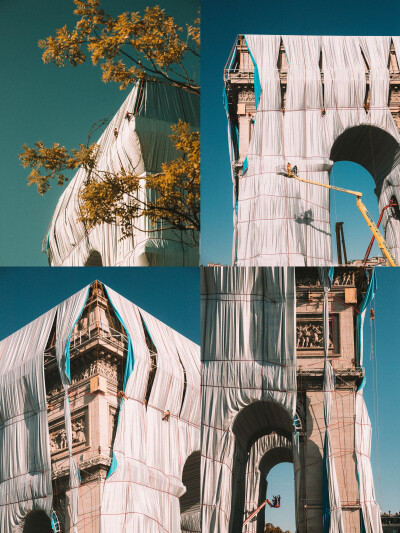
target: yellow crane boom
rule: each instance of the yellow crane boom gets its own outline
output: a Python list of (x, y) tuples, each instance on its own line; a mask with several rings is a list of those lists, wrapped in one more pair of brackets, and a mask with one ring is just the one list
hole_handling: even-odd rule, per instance
[(362, 194), (361, 192), (350, 190), (327, 184), (325, 184), (301, 178), (297, 175), (297, 168), (295, 173), (289, 163), (286, 169), (280, 173), (290, 178), (294, 178), (302, 182), (315, 185), (329, 189), (347, 193), (357, 197), (356, 204), (363, 217), (367, 223), (377, 242), (379, 247), (385, 256), (390, 266), (399, 266), (388, 247), (385, 240), (368, 211), (366, 207), (361, 200)]

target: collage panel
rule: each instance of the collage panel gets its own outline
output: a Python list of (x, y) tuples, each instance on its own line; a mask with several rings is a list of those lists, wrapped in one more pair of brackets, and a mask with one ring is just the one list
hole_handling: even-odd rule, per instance
[[(0, 531), (12, 532), (187, 531), (200, 531), (200, 358), (199, 273), (197, 268), (155, 269), (88, 269), (11, 268), (1, 270), (0, 287), (2, 298), (0, 357), (0, 470), (2, 477), (0, 485)], [(101, 275), (103, 282), (93, 277), (93, 272)]]
[(396, 269), (273, 267), (207, 267), (202, 269), (202, 425), (201, 440), (202, 452), (201, 483), (202, 505), (202, 531), (232, 532), (237, 531), (260, 533), (267, 532), (396, 531), (399, 514), (392, 514), (387, 506), (397, 505), (398, 493), (395, 461), (396, 453), (390, 434), (393, 428), (390, 420), (393, 402), (398, 403), (397, 381), (399, 374), (393, 330), (396, 326), (399, 309), (396, 299), (398, 274)]
[[(327, 266), (339, 264), (398, 265), (399, 218), (398, 189), (400, 131), (398, 90), (400, 66), (399, 31), (389, 15), (391, 8), (373, 18), (367, 17), (354, 5), (335, 7), (334, 13), (328, 13), (329, 25), (320, 25), (321, 19), (326, 18), (325, 9), (315, 2), (308, 2), (306, 7), (290, 1), (286, 6), (268, 4), (242, 6), (241, 2), (232, 2), (228, 11), (218, 3), (205, 0), (203, 14), (207, 21), (203, 27), (203, 40), (210, 45), (203, 50), (202, 60), (209, 73), (202, 85), (203, 100), (208, 103), (203, 108), (202, 180), (203, 196), (202, 209), (203, 215), (201, 265), (274, 266)], [(221, 24), (227, 29), (223, 32), (217, 31)]]
[[(23, 0), (19, 3), (4, 1), (1, 6), (1, 37), (4, 50), (14, 50), (11, 55), (4, 52), (2, 67), (10, 82), (3, 84), (2, 95), (4, 102), (2, 119), (7, 128), (0, 150), (4, 162), (3, 179), (6, 194), (0, 198), (0, 227), (0, 266), (199, 266), (200, 174), (200, 0), (190, 0), (183, 4), (177, 0), (165, 0), (162, 5), (146, 0), (74, 0), (44, 0), (39, 10), (34, 0)], [(24, 31), (15, 31), (22, 24)]]
[(377, 4), (272, 2), (205, 0), (42, 0), (0, 1), (2, 119), (0, 228), (0, 533), (400, 533), (398, 428), (395, 422), (399, 374), (395, 333), (399, 314), (399, 268), (400, 254), (400, 44), (399, 29), (400, 5), (384, 0)]

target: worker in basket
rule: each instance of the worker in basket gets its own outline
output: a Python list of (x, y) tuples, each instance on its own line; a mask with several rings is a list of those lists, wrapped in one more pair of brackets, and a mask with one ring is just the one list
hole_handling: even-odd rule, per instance
[(276, 496), (273, 496), (272, 500), (272, 504), (271, 506), (276, 508), (279, 507), (280, 507), (280, 497), (281, 499), (280, 495)]

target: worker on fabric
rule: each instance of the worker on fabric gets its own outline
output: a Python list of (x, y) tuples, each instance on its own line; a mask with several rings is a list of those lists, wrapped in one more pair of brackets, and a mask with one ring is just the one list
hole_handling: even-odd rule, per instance
[(117, 128), (114, 128), (114, 136), (116, 140), (118, 136), (118, 132)]

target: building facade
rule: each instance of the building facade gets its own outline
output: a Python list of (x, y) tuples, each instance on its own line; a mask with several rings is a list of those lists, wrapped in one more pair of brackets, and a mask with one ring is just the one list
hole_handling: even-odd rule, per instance
[(394, 514), (393, 515), (390, 511), (387, 513), (382, 513), (381, 517), (382, 521), (382, 525), (383, 531), (385, 533), (396, 533), (400, 532), (400, 513), (398, 512)]
[[(251, 268), (213, 268), (206, 271), (203, 280), (203, 337), (211, 340), (210, 347), (203, 352), (203, 397), (202, 480), (203, 494), (202, 525), (203, 529), (231, 533), (241, 530), (254, 533), (263, 533), (265, 523), (265, 507), (243, 527), (244, 522), (265, 501), (269, 473), (273, 467), (283, 462), (293, 463), (295, 492), (296, 528), (298, 533), (321, 532), (327, 519), (341, 524), (344, 531), (362, 532), (365, 523), (373, 516), (372, 530), (379, 531), (380, 511), (375, 501), (372, 474), (365, 449), (360, 449), (360, 437), (366, 444), (370, 435), (360, 433), (369, 423), (362, 396), (364, 373), (358, 340), (360, 333), (359, 316), (371, 283), (369, 275), (363, 269), (335, 268), (329, 291), (317, 268), (275, 269)], [(212, 404), (222, 405), (220, 414), (212, 412)], [(328, 380), (329, 368), (333, 379)]]
[[(263, 36), (239, 35), (235, 43), (225, 68), (225, 105), (227, 114), (234, 195), (234, 218), (233, 263), (240, 266), (253, 265), (321, 266), (333, 264), (330, 228), (329, 193), (326, 189), (284, 177), (288, 164), (296, 168), (300, 178), (324, 184), (330, 184), (330, 173), (335, 161), (352, 161), (365, 167), (373, 177), (380, 211), (393, 200), (398, 206), (397, 184), (400, 179), (400, 37)], [(400, 233), (400, 213), (393, 207), (384, 211), (382, 222), (383, 234), (394, 256), (399, 259)]]
[[(200, 518), (200, 438), (199, 397), (200, 377), (198, 347), (141, 310), (134, 316), (138, 309), (97, 280), (88, 287), (83, 307), (69, 336), (69, 358), (70, 381), (66, 398), (57, 358), (57, 348), (62, 327), (68, 333), (68, 324), (54, 319), (44, 349), (44, 370), (47, 411), (47, 440), (51, 469), (51, 494), (51, 512), (37, 501), (18, 513), (10, 505), (2, 522), (10, 533), (42, 533), (53, 531), (67, 533), (109, 531), (111, 519), (114, 531), (125, 530), (125, 525), (118, 529), (120, 520), (135, 529), (142, 527), (147, 531), (157, 530), (160, 525), (168, 531), (197, 531)], [(71, 457), (79, 470), (79, 483), (75, 484), (71, 469)], [(21, 453), (21, 447), (29, 455), (30, 442), (17, 442), (17, 453)], [(128, 455), (129, 447), (130, 461), (127, 473), (122, 455)], [(170, 339), (163, 344), (157, 330)], [(140, 521), (143, 511), (146, 515), (146, 526)], [(70, 407), (70, 420), (66, 414), (66, 401)], [(174, 374), (174, 366), (180, 369), (180, 377)], [(159, 493), (169, 496), (159, 502)], [(9, 529), (9, 522), (19, 522)], [(160, 408), (160, 401), (169, 407)], [(135, 337), (132, 328), (134, 322), (136, 326)], [(137, 422), (138, 414), (144, 424)], [(118, 492), (123, 487), (124, 497)], [(166, 383), (167, 392), (162, 391)]]

